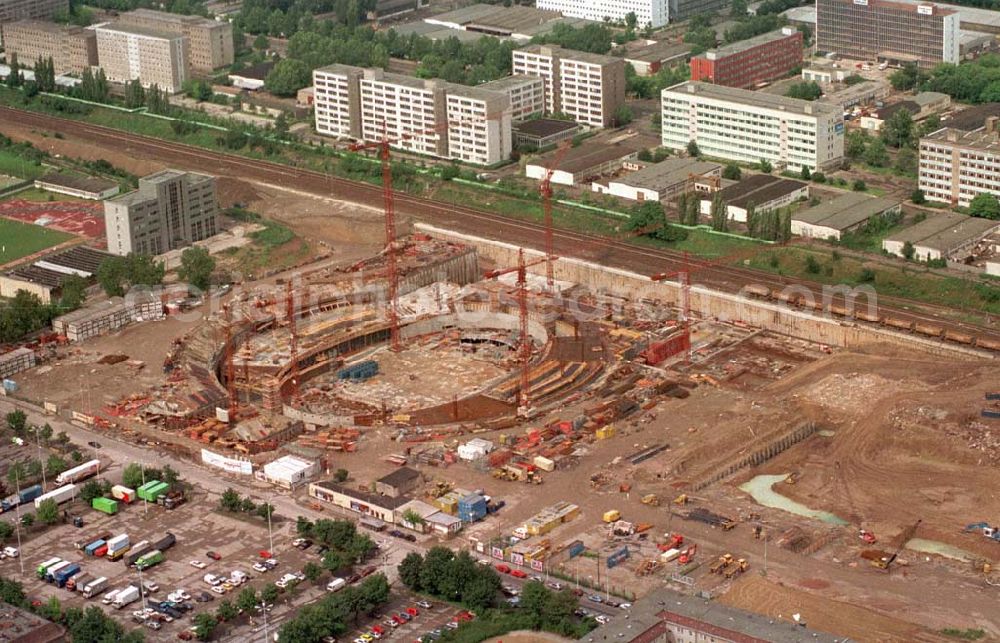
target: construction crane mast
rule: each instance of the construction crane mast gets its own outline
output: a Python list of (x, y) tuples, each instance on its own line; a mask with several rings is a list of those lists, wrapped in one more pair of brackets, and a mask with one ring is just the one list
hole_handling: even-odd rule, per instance
[(290, 338), (289, 343), (290, 355), (289, 382), (290, 384), (289, 395), (293, 397), (299, 393), (298, 380), (297, 341), (296, 312), (294, 305), (294, 292), (291, 279), (286, 282), (286, 317)]
[(690, 364), (691, 356), (691, 348), (690, 331), (691, 327), (690, 302), (690, 266), (688, 253), (685, 251), (682, 269), (675, 272), (654, 274), (650, 277), (652, 281), (659, 282), (666, 281), (675, 277), (677, 278), (680, 285), (680, 297), (681, 319), (683, 332), (686, 339), (685, 344), (685, 362)]
[(543, 214), (545, 233), (546, 272), (547, 287), (550, 292), (554, 290), (554, 230), (551, 199), (553, 194), (551, 179), (557, 167), (570, 147), (570, 143), (564, 142), (560, 146), (558, 151), (546, 168), (545, 174), (540, 186), (540, 192), (543, 204)]
[(223, 304), (223, 310), (225, 323), (224, 328), (224, 377), (228, 399), (228, 408), (229, 422), (234, 422), (238, 405), (235, 381), (234, 354), (232, 343), (232, 309), (230, 304)]
[(517, 298), (519, 313), (519, 360), (521, 364), (519, 395), (519, 407), (526, 414), (530, 406), (530, 365), (532, 349), (532, 341), (530, 337), (527, 298), (528, 291), (527, 284), (527, 268), (551, 260), (549, 255), (526, 262), (523, 249), (519, 249), (517, 266), (511, 268), (489, 271), (484, 275), (488, 279), (495, 279), (506, 274), (517, 273)]

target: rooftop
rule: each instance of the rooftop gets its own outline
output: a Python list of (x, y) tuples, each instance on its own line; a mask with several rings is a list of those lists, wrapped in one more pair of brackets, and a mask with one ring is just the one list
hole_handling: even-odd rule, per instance
[(978, 150), (989, 151), (995, 153), (1000, 153), (1000, 139), (997, 132), (988, 131), (982, 128), (972, 131), (967, 131), (946, 127), (925, 136), (921, 141), (929, 141), (937, 143), (947, 143), (963, 147), (974, 148)]
[(516, 5), (508, 7), (500, 5), (476, 4), (443, 13), (425, 19), (425, 22), (433, 24), (450, 24), (460, 27), (476, 29), (484, 28), (509, 34), (561, 18), (561, 13), (554, 11), (548, 11), (535, 8)]
[(93, 319), (99, 319), (111, 313), (115, 313), (126, 308), (129, 301), (135, 304), (151, 303), (160, 299), (148, 290), (137, 290), (127, 293), (125, 297), (115, 297), (109, 300), (68, 313), (57, 318), (64, 324), (71, 324), (84, 323)]
[(964, 217), (964, 220), (960, 221), (922, 239), (912, 242), (914, 246), (937, 250), (944, 254), (950, 253), (955, 249), (972, 241), (976, 241), (1000, 229), (1000, 222), (987, 219), (972, 217)]
[(479, 89), (494, 91), (504, 91), (509, 88), (522, 86), (528, 84), (536, 84), (543, 81), (540, 77), (536, 76), (522, 74), (518, 74), (500, 78), (492, 81), (486, 82), (476, 86)]
[(104, 179), (71, 174), (49, 173), (36, 180), (38, 182), (67, 188), (97, 193), (116, 187), (117, 183)]
[(840, 231), (847, 230), (871, 218), (899, 205), (898, 201), (885, 198), (873, 197), (860, 193), (848, 193), (793, 215), (794, 220), (806, 223), (835, 229)]
[(259, 80), (264, 81), (275, 65), (274, 61), (265, 61), (260, 63), (236, 72), (229, 73), (229, 78), (237, 77), (246, 79)]
[(421, 474), (417, 471), (409, 467), (403, 466), (380, 478), (376, 482), (390, 486), (397, 487), (404, 485), (414, 480), (421, 478)]
[(578, 124), (572, 121), (542, 118), (523, 122), (513, 127), (514, 130), (527, 135), (545, 138), (563, 132), (571, 130), (576, 130), (580, 128)]
[(24, 19), (0, 25), (0, 30), (16, 27), (21, 27), (32, 30), (55, 34), (60, 34), (81, 32), (82, 28), (78, 26), (61, 24), (47, 21), (28, 19)]
[(42, 618), (28, 611), (0, 602), (0, 623), (3, 623), (3, 627), (0, 631), (0, 642), (25, 643), (47, 643), (64, 640), (65, 631), (63, 627)]
[(123, 15), (127, 18), (128, 14), (134, 14), (135, 16), (167, 23), (171, 23), (179, 27), (186, 24), (216, 25), (221, 23), (214, 20), (200, 16), (178, 14), (160, 11), (144, 8), (138, 8)]
[(903, 100), (898, 102), (888, 105), (877, 110), (878, 118), (883, 121), (888, 119), (896, 113), (900, 111), (906, 111), (913, 115), (917, 114), (920, 110), (920, 106), (915, 101), (909, 100)]
[(981, 129), (984, 125), (986, 118), (993, 116), (1000, 116), (1000, 102), (994, 102), (973, 106), (952, 115), (948, 118), (943, 120), (943, 124), (952, 129), (967, 131)]
[(800, 32), (793, 28), (786, 27), (770, 32), (764, 33), (749, 39), (732, 43), (707, 51), (699, 57), (702, 58), (709, 58), (713, 55), (717, 58), (721, 58), (745, 51), (752, 48), (793, 37)]
[[(584, 144), (569, 150), (558, 164), (552, 169), (573, 174), (584, 172), (594, 167), (605, 163), (628, 158), (637, 153), (638, 149), (633, 146), (618, 144), (614, 145), (596, 144), (588, 144)], [(536, 160), (533, 165), (543, 164), (548, 161)]]
[(319, 68), (315, 71), (344, 75), (360, 74), (364, 80), (391, 85), (396, 85), (421, 90), (432, 91), (436, 89), (442, 89), (451, 94), (460, 95), (485, 100), (494, 99), (505, 95), (501, 92), (486, 89), (481, 86), (472, 87), (454, 83), (439, 79), (423, 79), (403, 74), (388, 72), (378, 68), (367, 68), (341, 64), (337, 63)]
[(441, 25), (428, 23), (423, 21), (415, 21), (396, 25), (394, 25), (390, 28), (395, 31), (401, 36), (407, 36), (414, 34), (426, 37), (432, 40), (445, 40), (451, 38), (456, 38), (462, 42), (475, 42), (487, 35), (477, 32), (468, 32), (463, 30), (446, 27)]
[(85, 278), (89, 278), (96, 273), (101, 262), (112, 255), (106, 252), (85, 246), (76, 246), (69, 249), (43, 257), (32, 264), (19, 267), (7, 273), (8, 277), (53, 288), (60, 287), (69, 276), (74, 274)]
[(719, 193), (723, 201), (728, 205), (736, 207), (745, 208), (751, 204), (762, 205), (803, 188), (806, 184), (800, 181), (764, 174), (756, 174), (748, 177), (734, 184), (722, 189)]
[(656, 633), (655, 640), (660, 640), (666, 632), (668, 623), (673, 623), (688, 629), (714, 636), (714, 640), (737, 641), (741, 643), (834, 643), (848, 639), (801, 627), (790, 621), (765, 616), (729, 607), (713, 601), (681, 594), (665, 588), (655, 591), (637, 601), (629, 612), (628, 619), (618, 618), (584, 636), (581, 642), (614, 641), (622, 643), (654, 640), (648, 633)]
[(721, 164), (689, 158), (672, 158), (648, 166), (642, 169), (616, 179), (612, 182), (654, 190), (661, 190), (685, 181), (692, 175), (704, 175), (721, 169)]
[(533, 44), (515, 51), (525, 52), (538, 55), (555, 56), (559, 58), (600, 65), (614, 64), (622, 59), (609, 56), (568, 49), (555, 45), (551, 45)]
[(680, 96), (693, 95), (705, 98), (752, 107), (782, 111), (809, 116), (836, 114), (840, 114), (841, 110), (838, 106), (817, 101), (813, 102), (770, 94), (695, 81), (688, 81), (665, 89), (662, 94), (668, 93)]
[(360, 501), (382, 508), (389, 510), (395, 510), (411, 501), (411, 498), (405, 496), (393, 497), (376, 494), (331, 481), (313, 482), (315, 486), (345, 495)]
[(625, 60), (630, 60), (653, 63), (672, 60), (676, 58), (687, 56), (693, 49), (692, 45), (684, 43), (678, 43), (667, 41), (660, 41), (640, 47), (628, 52), (624, 56)]
[(151, 38), (155, 38), (169, 40), (175, 40), (183, 38), (181, 34), (135, 26), (118, 23), (110, 23), (102, 25), (96, 27), (96, 30), (99, 34), (101, 31), (125, 33), (138, 35)]

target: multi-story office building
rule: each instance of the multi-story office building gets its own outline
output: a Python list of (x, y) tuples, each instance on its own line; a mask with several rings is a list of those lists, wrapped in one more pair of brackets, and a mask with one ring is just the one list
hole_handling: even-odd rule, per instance
[(801, 65), (803, 60), (803, 42), (801, 32), (791, 27), (784, 28), (708, 51), (701, 55), (693, 57), (690, 62), (692, 80), (709, 82), (725, 86), (752, 89), (763, 83), (782, 78)]
[(235, 57), (232, 25), (226, 21), (218, 21), (196, 16), (181, 15), (147, 9), (139, 9), (119, 15), (118, 23), (165, 33), (184, 35), (187, 39), (188, 69), (193, 72), (206, 73), (233, 64)]
[(624, 61), (618, 58), (570, 50), (555, 46), (533, 45), (520, 49), (514, 50), (512, 54), (513, 73), (541, 77), (544, 82), (546, 112), (551, 113), (564, 113), (580, 123), (592, 127), (606, 127), (616, 124), (616, 112), (625, 103), (625, 84)]
[(670, 22), (677, 22), (686, 20), (696, 15), (714, 12), (718, 12), (728, 8), (731, 3), (729, 0), (669, 0), (669, 16)]
[(506, 93), (434, 80), (424, 80), (374, 69), (367, 69), (338, 64), (314, 70), (314, 107), (316, 131), (321, 134), (374, 142), (387, 137), (395, 147), (416, 153), (460, 160), (477, 165), (490, 165), (509, 158), (512, 146), (510, 99)]
[(709, 157), (722, 158), (751, 163), (767, 160), (777, 166), (797, 171), (804, 166), (811, 170), (835, 168), (842, 161), (844, 145), (844, 124), (842, 110), (837, 106), (705, 83), (689, 81), (663, 90), (661, 96), (662, 120), (662, 146), (682, 151), (694, 140), (701, 152)]
[(884, 0), (816, 0), (816, 41), (818, 50), (837, 53), (845, 57), (858, 60), (885, 61), (900, 64), (913, 62), (924, 68), (933, 67), (941, 62), (958, 64), (960, 55), (959, 15), (955, 10), (942, 8), (930, 3), (914, 4)]
[(108, 24), (96, 28), (98, 56), (99, 62), (109, 80), (122, 83), (137, 79), (146, 87), (156, 84), (162, 89), (172, 93), (180, 92), (187, 77), (186, 52), (187, 40), (183, 35), (166, 33), (137, 27), (118, 24)]
[(139, 189), (103, 202), (109, 252), (122, 256), (132, 253), (156, 255), (211, 237), (218, 232), (218, 206), (216, 198), (215, 177), (172, 170), (164, 170), (139, 179)]
[(34, 66), (38, 59), (52, 59), (56, 74), (72, 73), (79, 74), (98, 63), (96, 38), (96, 34), (93, 30), (41, 21), (31, 20), (23, 20), (0, 25), (5, 50), (9, 60), (15, 55), (20, 65), (24, 67)]
[(478, 85), (479, 89), (501, 92), (507, 94), (510, 101), (511, 117), (513, 122), (521, 122), (533, 116), (543, 114), (545, 110), (545, 101), (544, 80), (538, 76), (514, 75)]
[(536, 0), (537, 9), (559, 11), (566, 17), (579, 18), (600, 22), (610, 19), (612, 22), (623, 21), (629, 13), (635, 13), (637, 20), (637, 24), (641, 27), (651, 23), (653, 27), (660, 27), (668, 23), (669, 16), (669, 0)]
[(69, 0), (0, 0), (0, 24), (18, 20), (37, 19), (44, 20), (51, 19), (56, 12), (62, 10), (69, 10)]
[(973, 131), (964, 131), (952, 128), (944, 128), (920, 139), (919, 160), (919, 189), (923, 191), (928, 200), (966, 207), (976, 195), (986, 192), (1000, 196), (1000, 136), (997, 117), (990, 117), (983, 128)]

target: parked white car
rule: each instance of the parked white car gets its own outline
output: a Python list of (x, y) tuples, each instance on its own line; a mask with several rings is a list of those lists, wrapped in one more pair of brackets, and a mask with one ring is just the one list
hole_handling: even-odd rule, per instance
[(17, 548), (11, 547), (5, 547), (3, 550), (3, 554), (7, 557), (12, 558), (16, 558), (19, 556), (19, 552)]
[(192, 560), (191, 562), (190, 560), (190, 565), (196, 568), (200, 569), (204, 569), (207, 565), (203, 562), (198, 560)]
[(227, 590), (221, 586), (217, 585), (211, 588), (211, 591), (217, 594), (221, 595), (225, 594)]

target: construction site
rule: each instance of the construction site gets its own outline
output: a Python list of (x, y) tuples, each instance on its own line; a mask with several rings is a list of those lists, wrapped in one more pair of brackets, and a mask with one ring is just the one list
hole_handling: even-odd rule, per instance
[[(816, 628), (861, 640), (935, 641), (944, 629), (976, 629), (1000, 638), (997, 609), (1000, 501), (995, 494), (1000, 448), (1000, 393), (995, 352), (979, 339), (962, 342), (916, 328), (919, 316), (843, 315), (787, 294), (778, 279), (755, 291), (733, 292), (699, 284), (699, 270), (721, 272), (719, 265), (687, 266), (669, 273), (637, 249), (630, 271), (597, 259), (558, 257), (550, 227), (541, 252), (471, 234), (396, 221), (387, 198), (383, 249), (356, 261), (357, 244), (344, 240), (341, 257), (244, 283), (196, 302), (160, 297), (163, 308), (108, 325), (81, 311), (77, 321), (93, 327), (54, 347), (14, 375), (9, 393), (84, 425), (243, 476), (289, 454), (318, 464), (320, 481), (342, 467), (356, 480), (382, 480), (405, 464), (421, 473), (411, 496), (439, 508), (489, 494), (492, 508), (434, 538), (548, 578), (570, 579), (612, 600), (631, 600), (665, 584), (785, 621), (797, 614)], [(349, 512), (385, 501), (387, 523), (403, 499), (369, 491), (352, 506), (353, 487), (334, 487)], [(314, 499), (289, 485), (302, 504)]]

